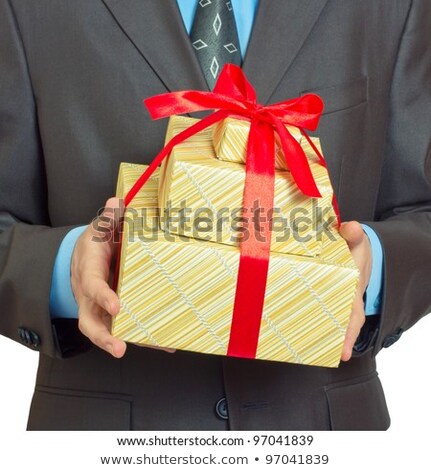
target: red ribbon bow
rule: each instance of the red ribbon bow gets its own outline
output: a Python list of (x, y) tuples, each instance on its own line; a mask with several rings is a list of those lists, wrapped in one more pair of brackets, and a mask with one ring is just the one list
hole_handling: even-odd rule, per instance
[[(126, 208), (154, 171), (169, 154), (176, 145), (213, 124), (230, 116), (240, 117), (251, 121), (246, 158), (246, 171), (243, 201), (243, 218), (245, 225), (249, 230), (248, 237), (240, 241), (240, 257), (236, 290), (227, 356), (255, 358), (257, 349), (268, 272), (271, 240), (271, 221), (269, 215), (273, 210), (275, 167), (274, 131), (278, 133), (286, 162), (293, 178), (299, 189), (306, 195), (312, 197), (321, 197), (311, 172), (308, 160), (301, 146), (284, 126), (289, 125), (299, 128), (319, 157), (322, 164), (326, 166), (323, 158), (303, 129), (316, 130), (323, 107), (323, 102), (319, 96), (311, 94), (267, 106), (257, 104), (255, 91), (240, 68), (232, 64), (227, 64), (223, 69), (212, 92), (190, 90), (157, 95), (143, 100), (153, 119), (159, 119), (174, 115), (212, 109), (217, 110), (172, 138), (156, 157), (127, 194), (124, 201)], [(259, 227), (259, 232), (250, 229), (254, 223), (251, 208), (257, 206), (264, 217)]]

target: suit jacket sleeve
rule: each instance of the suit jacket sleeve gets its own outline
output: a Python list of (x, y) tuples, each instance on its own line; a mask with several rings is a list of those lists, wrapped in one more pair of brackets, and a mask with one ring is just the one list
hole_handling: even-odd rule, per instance
[(430, 286), (431, 264), (431, 71), (431, 44), (429, 37), (431, 22), (431, 1), (413, 0), (400, 44), (390, 92), (390, 111), (385, 158), (377, 207), (377, 222), (365, 222), (373, 228), (381, 240), (384, 252), (384, 280), (382, 308), (378, 335), (374, 349), (374, 355), (383, 347), (388, 347), (398, 339), (402, 332), (408, 329), (431, 310), (431, 290)]
[(2, 65), (0, 73), (0, 333), (51, 356), (66, 356), (72, 353), (82, 341), (74, 324), (63, 321), (51, 322), (49, 311), (49, 295), (53, 265), (58, 248), (63, 238), (71, 227), (51, 228), (47, 204), (47, 191), (41, 138), (38, 131), (37, 110), (25, 58), (25, 53), (13, 11), (8, 1), (2, 0), (0, 4), (0, 61)]

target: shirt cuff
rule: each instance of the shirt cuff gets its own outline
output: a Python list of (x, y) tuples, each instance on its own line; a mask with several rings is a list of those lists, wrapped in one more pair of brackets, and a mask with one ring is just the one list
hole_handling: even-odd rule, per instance
[(371, 245), (372, 253), (372, 265), (369, 283), (365, 292), (364, 299), (364, 308), (366, 316), (373, 315), (380, 313), (382, 294), (383, 272), (383, 251), (381, 243), (375, 231), (369, 226), (362, 224), (362, 228), (368, 237)]
[(74, 297), (71, 285), (70, 271), (72, 255), (76, 242), (79, 237), (85, 230), (88, 226), (81, 226), (73, 229), (67, 233), (60, 246), (54, 264), (53, 273), (51, 283), (50, 297), (49, 304), (50, 314), (52, 318), (78, 318), (78, 306)]

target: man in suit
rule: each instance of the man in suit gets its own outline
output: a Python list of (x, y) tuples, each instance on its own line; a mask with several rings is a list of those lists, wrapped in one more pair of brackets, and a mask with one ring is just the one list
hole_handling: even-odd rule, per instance
[[(30, 3), (23, 0), (0, 0), (0, 214), (0, 332), (41, 352), (28, 429), (387, 429), (389, 416), (376, 368), (376, 353), (389, 346), (431, 309), (431, 297), (427, 288), (431, 263), (431, 135), (428, 122), (431, 99), (431, 46), (427, 38), (431, 20), (431, 6), (428, 0), (259, 0), (242, 67), (265, 105), (315, 90), (327, 104), (318, 130), (343, 219), (362, 222), (370, 228), (370, 242), (376, 235), (384, 256), (384, 278), (379, 295), (378, 314), (365, 318), (362, 296), (371, 280), (376, 253), (358, 223), (353, 222), (342, 229), (363, 276), (339, 369), (332, 369), (202, 355), (178, 351), (173, 354), (154, 349), (125, 345), (109, 335), (109, 318), (118, 308), (116, 297), (106, 282), (113, 246), (90, 243), (91, 227), (83, 230), (72, 245), (65, 243), (75, 227), (88, 223), (112, 193), (120, 161), (148, 163), (162, 146), (166, 122), (152, 122), (142, 107), (142, 99), (158, 93), (186, 89), (209, 89), (187, 30), (187, 19), (176, 0), (77, 0), (73, 2), (46, 0)], [(62, 314), (55, 284), (62, 277), (56, 272), (62, 252), (72, 253), (71, 274), (66, 269), (66, 283), (70, 283), (79, 308), (79, 322)]]

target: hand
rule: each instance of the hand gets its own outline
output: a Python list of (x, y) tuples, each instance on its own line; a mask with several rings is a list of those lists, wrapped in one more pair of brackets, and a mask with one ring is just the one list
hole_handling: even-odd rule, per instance
[(363, 296), (369, 282), (372, 265), (372, 254), (371, 245), (367, 236), (359, 223), (355, 221), (342, 223), (340, 230), (340, 234), (347, 242), (354, 260), (357, 265), (360, 272), (360, 277), (349, 324), (347, 330), (341, 358), (342, 361), (347, 361), (351, 358), (353, 347), (362, 327), (365, 322), (365, 317)]
[[(120, 304), (118, 296), (109, 286), (110, 268), (116, 252), (116, 246), (113, 235), (118, 231), (119, 221), (122, 214), (122, 207), (118, 198), (111, 198), (106, 203), (103, 213), (89, 225), (79, 238), (74, 249), (71, 265), (71, 284), (74, 295), (79, 307), (79, 319), (78, 323), (80, 331), (86, 336), (97, 346), (117, 358), (124, 356), (126, 349), (126, 342), (112, 336), (110, 332), (112, 319), (120, 310)], [(175, 351), (170, 349), (147, 346), (153, 348), (162, 349), (168, 352)]]

